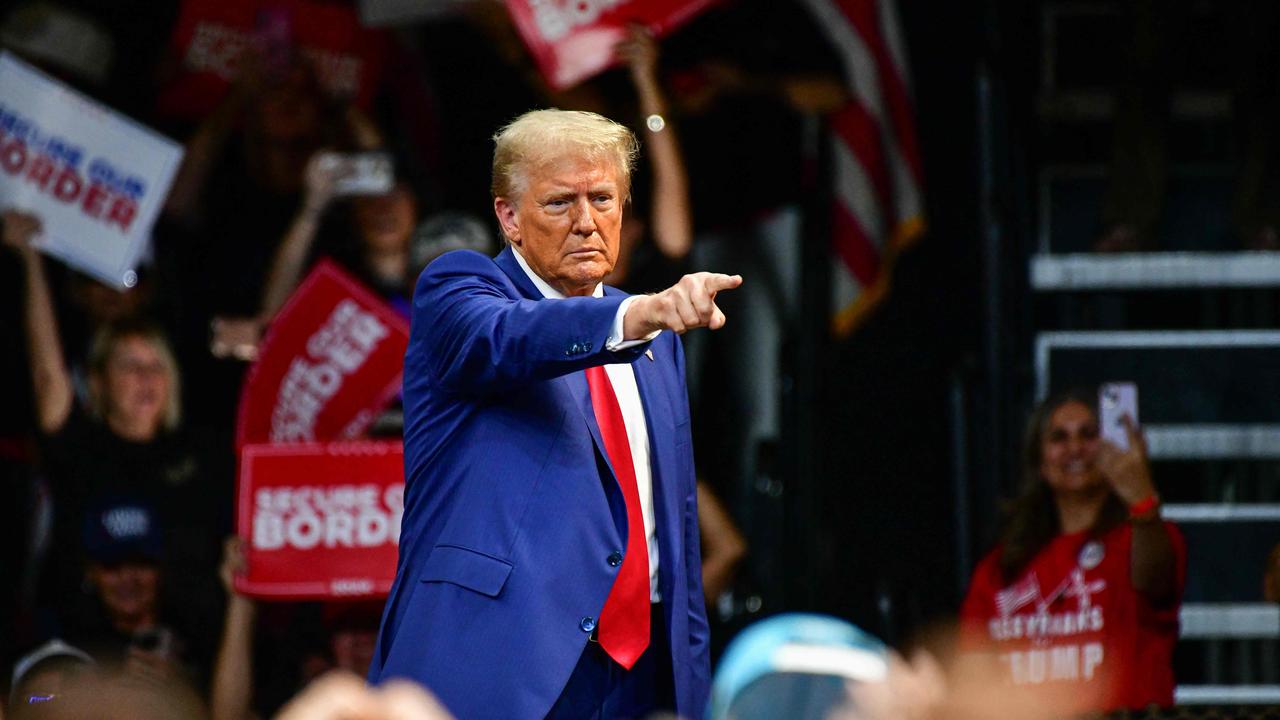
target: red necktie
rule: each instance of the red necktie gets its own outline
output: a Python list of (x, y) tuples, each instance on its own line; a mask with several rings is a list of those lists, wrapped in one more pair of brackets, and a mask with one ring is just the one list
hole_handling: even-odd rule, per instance
[(647, 543), (636, 476), (623, 416), (612, 386), (603, 367), (598, 365), (585, 370), (595, 414), (607, 452), (625, 500), (628, 530), (625, 556), (600, 616), (598, 627), (598, 642), (611, 658), (629, 670), (648, 646), (650, 637), (650, 587)]

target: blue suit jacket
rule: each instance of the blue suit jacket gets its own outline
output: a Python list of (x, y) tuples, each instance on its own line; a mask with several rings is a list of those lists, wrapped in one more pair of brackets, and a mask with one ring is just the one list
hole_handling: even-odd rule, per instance
[(406, 492), (397, 576), (386, 605), (370, 681), (407, 676), (427, 686), (460, 718), (542, 718), (556, 701), (588, 640), (584, 619), (598, 617), (618, 571), (606, 559), (626, 546), (626, 507), (605, 454), (582, 369), (594, 365), (631, 361), (649, 430), (662, 603), (669, 632), (678, 713), (691, 719), (702, 716), (709, 685), (708, 631), (702, 595), (694, 468), (681, 343), (667, 331), (650, 343), (615, 353), (604, 348), (623, 293), (608, 287), (603, 298), (544, 299), (507, 248), (494, 259), (469, 251), (449, 252), (432, 263), (418, 280), (404, 374)]

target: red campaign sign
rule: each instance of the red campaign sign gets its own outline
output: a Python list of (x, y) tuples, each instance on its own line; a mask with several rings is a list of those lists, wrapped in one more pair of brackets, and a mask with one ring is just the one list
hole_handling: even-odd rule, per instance
[(259, 346), (259, 358), (250, 370), (242, 388), (236, 438), (237, 448), (249, 443), (280, 443), (352, 439), (360, 436), (399, 391), (409, 332), (408, 323), (390, 307), (330, 261), (322, 261), (307, 277), (272, 322)]
[(178, 72), (159, 94), (158, 109), (161, 115), (191, 119), (205, 118), (218, 104), (237, 75), (241, 52), (253, 47), (263, 54), (265, 70), (270, 73), (275, 65), (287, 63), (287, 53), (296, 50), (314, 69), (321, 89), (330, 97), (353, 101), (366, 110), (370, 107), (385, 59), (386, 42), (382, 32), (362, 27), (353, 4), (312, 0), (183, 0), (168, 51)]
[(238, 491), (237, 532), (245, 540), (247, 572), (235, 578), (236, 591), (250, 596), (279, 599), (317, 599), (386, 596), (394, 579), (403, 506), (403, 448), (399, 442), (366, 442), (344, 443), (302, 443), (286, 445), (248, 445), (242, 449)]
[(566, 89), (616, 63), (613, 47), (627, 36), (627, 24), (638, 23), (659, 38), (684, 24), (718, 0), (506, 0), (507, 7), (521, 35), (547, 81), (556, 90)]

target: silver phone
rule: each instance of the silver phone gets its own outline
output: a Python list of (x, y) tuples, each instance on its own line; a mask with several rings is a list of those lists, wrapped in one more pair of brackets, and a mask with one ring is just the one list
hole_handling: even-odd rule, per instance
[(334, 196), (367, 195), (380, 195), (391, 191), (394, 185), (394, 168), (390, 154), (379, 152), (341, 153), (325, 152), (320, 160), (322, 165), (336, 169), (337, 175), (334, 185)]
[(1138, 392), (1136, 384), (1132, 382), (1108, 382), (1100, 386), (1098, 399), (1100, 432), (1101, 437), (1123, 450), (1129, 450), (1129, 436), (1122, 419), (1127, 415), (1136, 428), (1139, 422), (1138, 411)]

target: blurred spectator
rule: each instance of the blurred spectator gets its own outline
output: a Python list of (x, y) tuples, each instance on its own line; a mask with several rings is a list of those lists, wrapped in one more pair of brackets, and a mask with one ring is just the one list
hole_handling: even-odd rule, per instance
[(58, 563), (48, 563), (46, 591), (53, 600), (71, 595), (82, 580), (81, 529), (87, 509), (115, 496), (137, 497), (153, 505), (164, 517), (175, 519), (164, 538), (164, 555), (175, 590), (188, 596), (192, 608), (201, 607), (211, 595), (201, 581), (216, 563), (217, 541), (230, 521), (231, 483), (217, 481), (216, 454), (181, 429), (182, 409), (178, 367), (163, 333), (145, 321), (121, 318), (98, 329), (87, 362), (88, 408), (78, 408), (73, 400), (71, 376), (65, 361), (44, 262), (31, 242), (39, 230), (39, 219), (11, 211), (5, 214), (4, 244), (21, 257), (25, 270), (26, 286), (23, 309), (41, 447), (42, 468), (49, 486), (54, 509), (52, 541), (63, 553)]
[(13, 719), (34, 716), (38, 708), (26, 709), (27, 705), (38, 705), (56, 698), (94, 670), (94, 661), (87, 653), (58, 639), (52, 639), (19, 659), (14, 666), (11, 679), (8, 705)]
[[(1103, 229), (1094, 247), (1100, 251), (1130, 251), (1154, 248), (1168, 181), (1170, 101), (1176, 82), (1181, 78), (1179, 64), (1186, 55), (1183, 46), (1188, 30), (1199, 32), (1199, 25), (1189, 22), (1193, 7), (1191, 3), (1142, 0), (1124, 5), (1134, 26), (1126, 69), (1120, 74), (1107, 196), (1102, 218)], [(1220, 50), (1232, 59), (1237, 173), (1232, 219), (1241, 245), (1254, 249), (1280, 249), (1280, 178), (1276, 174), (1277, 143), (1274, 134), (1280, 114), (1280, 72), (1276, 72), (1276, 51), (1272, 38), (1280, 23), (1280, 8), (1275, 3), (1250, 0), (1213, 6), (1225, 16), (1230, 46)]]
[[(401, 182), (385, 194), (356, 196), (350, 200), (349, 236), (353, 238), (354, 251), (345, 264), (364, 282), (403, 312), (407, 312), (408, 302), (416, 276), (411, 270), (411, 241), (418, 222), (417, 202), (410, 188)], [(327, 153), (318, 153), (308, 164), (305, 175), (306, 190), (303, 203), (277, 250), (263, 295), (259, 318), (266, 322), (279, 310), (300, 281), (314, 245), (323, 215), (335, 197), (335, 186), (351, 169), (348, 164), (325, 162)]]
[(121, 500), (93, 509), (84, 520), (84, 536), (89, 562), (85, 575), (86, 593), (80, 596), (81, 602), (64, 613), (63, 624), (67, 637), (89, 652), (107, 670), (165, 683), (200, 680), (200, 665), (208, 662), (207, 647), (202, 659), (186, 633), (179, 629), (172, 602), (164, 600), (165, 573), (160, 565), (164, 546), (160, 519), (146, 503)]
[[(641, 151), (647, 162), (651, 180), (645, 202), (633, 200), (621, 235), (618, 261), (605, 282), (637, 293), (667, 288), (678, 280), (693, 242), (693, 224), (689, 198), (688, 178), (676, 131), (658, 75), (659, 45), (644, 28), (634, 25), (629, 28), (629, 37), (617, 46), (616, 53), (626, 65), (638, 105), (642, 143)], [(642, 210), (648, 204), (647, 218)]]
[(203, 380), (187, 394), (197, 422), (221, 430), (232, 427), (243, 365), (214, 363), (208, 352), (211, 321), (218, 316), (246, 317), (256, 314), (269, 267), (279, 241), (299, 207), (305, 164), (320, 147), (361, 148), (380, 146), (382, 140), (370, 122), (354, 107), (335, 106), (321, 93), (310, 66), (296, 56), (281, 70), (268, 72), (261, 54), (247, 48), (238, 62), (238, 79), (214, 113), (206, 118), (187, 143), (186, 153), (167, 201), (163, 220), (157, 227), (157, 259), (173, 289), (166, 300), (174, 305), (177, 345), (186, 365)]
[(771, 486), (771, 454), (781, 435), (782, 354), (789, 337), (805, 325), (798, 320), (803, 216), (808, 211), (827, 213), (828, 207), (812, 207), (826, 194), (817, 187), (815, 142), (820, 126), (819, 113), (842, 106), (848, 94), (837, 70), (841, 65), (808, 11), (800, 5), (759, 0), (740, 0), (713, 6), (663, 42), (664, 77), (674, 106), (667, 117), (678, 124), (688, 171), (694, 238), (688, 263), (694, 268), (716, 267), (751, 278), (750, 286), (724, 297), (721, 307), (733, 320), (717, 333), (691, 333), (684, 337), (696, 444), (701, 456), (717, 457), (716, 463), (702, 467), (703, 480), (717, 491), (735, 520), (740, 523), (753, 554), (743, 569), (746, 582), (760, 585), (765, 611), (781, 606), (784, 560), (775, 530), (781, 509), (777, 497), (761, 490)]
[(1178, 612), (1185, 579), (1186, 552), (1181, 533), (1172, 523), (1162, 521), (1141, 432), (1128, 423), (1129, 447), (1126, 451), (1100, 438), (1095, 396), (1072, 391), (1046, 399), (1030, 418), (1024, 442), (1024, 491), (1014, 503), (1000, 544), (978, 564), (962, 609), (962, 650), (998, 656), (1004, 679), (1014, 685), (1059, 692), (1070, 689), (1077, 710), (1139, 709), (1151, 705), (1172, 706), (1174, 683), (1171, 660), (1178, 632)]
[(215, 318), (213, 326), (212, 352), (219, 356), (229, 355), (251, 361), (256, 355), (256, 345), (263, 330), (301, 282), (306, 268), (317, 255), (324, 255), (340, 263), (408, 320), (413, 284), (426, 264), (446, 250), (464, 248), (492, 253), (494, 244), (485, 226), (473, 218), (455, 213), (441, 213), (418, 224), (418, 204), (409, 185), (401, 180), (388, 193), (355, 195), (341, 203), (339, 217), (330, 212), (337, 200), (335, 187), (353, 172), (352, 164), (322, 151), (310, 160), (305, 175), (306, 188), (303, 203), (275, 253), (257, 316), (246, 318)]
[[(338, 671), (364, 677), (372, 660), (382, 605), (382, 600), (325, 603), (318, 618), (308, 615), (309, 606), (285, 603), (269, 603), (261, 605), (234, 590), (234, 577), (245, 570), (243, 540), (231, 536), (224, 542), (224, 557), (219, 573), (227, 598), (226, 613), (210, 689), (211, 714), (214, 720), (242, 720), (272, 713), (291, 695), (326, 672)], [(258, 628), (259, 610), (271, 611), (270, 619)]]

